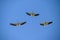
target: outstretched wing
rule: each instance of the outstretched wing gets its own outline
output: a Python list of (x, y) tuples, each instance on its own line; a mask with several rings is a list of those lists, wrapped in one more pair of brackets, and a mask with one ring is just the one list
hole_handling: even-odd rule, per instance
[(31, 16), (31, 14), (27, 12), (25, 13), (30, 16)]
[(24, 22), (19, 25), (22, 25), (26, 23), (27, 22)]
[(39, 16), (39, 14), (35, 14), (34, 16)]
[(43, 26), (45, 25), (43, 24), (39, 24)]
[(47, 23), (50, 24), (54, 22), (52, 22)]
[(10, 25), (15, 26), (16, 26), (16, 24), (10, 23)]

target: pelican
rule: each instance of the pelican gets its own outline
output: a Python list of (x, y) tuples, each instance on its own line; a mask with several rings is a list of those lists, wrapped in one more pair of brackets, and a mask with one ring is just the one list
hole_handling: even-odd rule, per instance
[(40, 15), (33, 12), (26, 12), (27, 15), (32, 16), (38, 16)]
[(40, 23), (40, 25), (45, 26), (50, 24), (54, 22), (51, 21), (49, 22), (44, 22)]
[(16, 23), (10, 23), (10, 25), (14, 26), (18, 26), (23, 25), (27, 22), (18, 22)]

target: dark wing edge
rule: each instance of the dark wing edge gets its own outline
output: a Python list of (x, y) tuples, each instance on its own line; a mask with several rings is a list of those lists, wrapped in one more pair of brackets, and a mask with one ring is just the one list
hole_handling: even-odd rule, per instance
[(10, 23), (10, 25), (15, 26), (16, 26), (16, 24)]
[(39, 14), (35, 14), (35, 16), (39, 16)]
[(27, 12), (26, 13), (26, 14), (30, 16), (32, 15)]
[(52, 22), (47, 23), (50, 24), (54, 22)]
[(43, 24), (39, 24), (43, 26), (45, 25)]
[(23, 22), (23, 23), (20, 24), (22, 25), (26, 23), (27, 22)]

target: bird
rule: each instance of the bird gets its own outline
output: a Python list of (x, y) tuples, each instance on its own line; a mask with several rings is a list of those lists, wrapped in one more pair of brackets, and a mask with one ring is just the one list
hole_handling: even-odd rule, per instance
[(43, 22), (39, 24), (42, 26), (46, 26), (54, 22), (50, 21), (48, 22)]
[(27, 22), (18, 22), (16, 23), (10, 23), (10, 25), (14, 26), (18, 26), (23, 25)]
[(40, 15), (33, 12), (26, 12), (27, 15), (32, 16), (38, 16)]

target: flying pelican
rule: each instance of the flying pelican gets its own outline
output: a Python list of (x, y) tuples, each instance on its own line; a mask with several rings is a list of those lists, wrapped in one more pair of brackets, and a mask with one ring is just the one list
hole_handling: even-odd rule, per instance
[(49, 21), (51, 22), (46, 22), (40, 23), (40, 25), (45, 26), (50, 24), (54, 22)]
[(38, 16), (40, 15), (33, 12), (26, 12), (27, 15), (32, 16)]
[(10, 25), (14, 26), (18, 26), (23, 25), (27, 22), (18, 22), (16, 23), (10, 23)]

